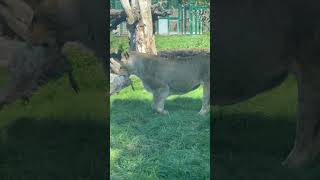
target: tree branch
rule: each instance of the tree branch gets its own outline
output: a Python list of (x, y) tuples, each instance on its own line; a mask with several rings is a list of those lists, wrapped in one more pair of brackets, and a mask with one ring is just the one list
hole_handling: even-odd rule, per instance
[(110, 20), (111, 18), (110, 30), (114, 30), (118, 28), (116, 27), (123, 22), (127, 21), (126, 20), (127, 15), (126, 14), (124, 10), (119, 10), (111, 9), (110, 12)]
[(122, 7), (123, 7), (128, 19), (127, 18), (127, 22), (130, 24), (133, 24), (135, 21), (135, 19), (133, 11), (130, 5), (129, 0), (120, 0), (120, 1), (122, 5)]
[[(112, 9), (110, 11), (110, 17), (111, 21), (110, 26), (110, 30), (115, 30), (119, 24), (126, 21), (127, 15), (125, 11), (124, 10), (120, 10)], [(167, 16), (172, 14), (173, 13), (169, 10), (164, 9), (162, 5), (159, 3), (155, 4), (154, 3), (151, 7), (152, 18), (153, 20), (154, 21), (158, 19), (158, 16)], [(139, 15), (139, 12), (138, 13)]]

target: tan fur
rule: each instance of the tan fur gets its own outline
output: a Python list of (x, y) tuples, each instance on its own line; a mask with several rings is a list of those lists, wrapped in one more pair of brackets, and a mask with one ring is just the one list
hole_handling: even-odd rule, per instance
[[(164, 108), (166, 98), (170, 95), (187, 93), (195, 89), (201, 85), (203, 85), (203, 100), (202, 107), (199, 114), (203, 115), (209, 112), (210, 108), (210, 58), (209, 53), (203, 53), (202, 51), (190, 53), (192, 51), (185, 51), (185, 53), (181, 52), (179, 57), (173, 57), (172, 55), (163, 53), (161, 58), (161, 51), (159, 56), (150, 55), (141, 53), (133, 52), (124, 55), (122, 59), (120, 73), (127, 76), (132, 75), (137, 75), (141, 80), (145, 89), (153, 94), (152, 109), (157, 112), (166, 114), (168, 113)], [(180, 54), (175, 51), (170, 54)]]
[[(214, 67), (212, 83), (213, 89), (213, 105), (223, 106), (241, 102), (255, 96), (260, 93), (271, 89), (281, 84), (286, 79), (288, 74), (293, 73), (297, 79), (298, 95), (298, 118), (295, 143), (288, 157), (283, 163), (286, 166), (294, 168), (301, 167), (312, 160), (316, 158), (320, 150), (320, 113), (319, 109), (320, 101), (320, 64), (318, 55), (320, 46), (320, 41), (307, 39), (302, 46), (301, 50), (294, 51), (298, 55), (284, 58), (280, 56), (278, 57), (274, 55), (275, 51), (264, 56), (255, 59), (245, 58), (237, 59), (217, 57), (214, 61)], [(242, 48), (241, 51), (250, 51), (249, 48)], [(250, 54), (246, 53), (241, 52), (241, 54)], [(234, 51), (239, 51), (240, 48)], [(266, 51), (272, 51), (268, 49)]]

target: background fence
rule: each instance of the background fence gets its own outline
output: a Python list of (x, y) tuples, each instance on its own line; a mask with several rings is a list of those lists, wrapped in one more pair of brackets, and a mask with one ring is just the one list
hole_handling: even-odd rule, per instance
[[(204, 17), (209, 10), (209, 5), (200, 5), (195, 3), (191, 0), (187, 3), (183, 4), (181, 0), (171, 0), (166, 2), (164, 6), (166, 9), (171, 9), (172, 13), (171, 15), (164, 17), (159, 17), (155, 24), (155, 28), (156, 34), (166, 35), (175, 34), (201, 34), (204, 32), (208, 32), (211, 30), (209, 29), (210, 25), (205, 21)], [(121, 23), (116, 31), (115, 29), (115, 34), (122, 35), (127, 34), (126, 25), (125, 23)], [(122, 6), (119, 0), (111, 0), (110, 2), (111, 8), (116, 9), (122, 9)], [(160, 2), (158, 0), (152, 0), (152, 4)]]

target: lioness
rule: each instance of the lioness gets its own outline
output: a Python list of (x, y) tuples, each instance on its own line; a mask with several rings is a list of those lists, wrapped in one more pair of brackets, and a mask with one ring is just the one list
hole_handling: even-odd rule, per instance
[(214, 68), (212, 72), (213, 102), (216, 105), (224, 105), (240, 102), (254, 96), (259, 93), (272, 88), (280, 84), (286, 78), (289, 73), (294, 73), (297, 79), (298, 91), (298, 119), (296, 133), (296, 138), (291, 152), (286, 160), (283, 164), (289, 167), (300, 167), (310, 160), (315, 159), (320, 150), (320, 73), (320, 22), (320, 2), (309, 0), (303, 1), (293, 0), (289, 1), (285, 0), (248, 0), (244, 2), (237, 0), (225, 0), (219, 1), (215, 4), (215, 30), (216, 34), (214, 35), (216, 41), (214, 49), (216, 56), (213, 60)]
[[(201, 83), (203, 86), (203, 94), (202, 107), (199, 113), (200, 115), (204, 115), (209, 112), (210, 108), (210, 57), (208, 52), (204, 53), (203, 51), (191, 51), (184, 53), (181, 51), (177, 51), (173, 53), (165, 53), (161, 56), (150, 55), (136, 52), (124, 53), (121, 61), (120, 62), (121, 66), (118, 74), (126, 76), (135, 75), (140, 78), (145, 89), (153, 94), (152, 109), (156, 112), (163, 114), (169, 113), (164, 108), (164, 104), (167, 97), (174, 94), (183, 94), (198, 88)], [(173, 57), (173, 54), (179, 54), (181, 57)]]

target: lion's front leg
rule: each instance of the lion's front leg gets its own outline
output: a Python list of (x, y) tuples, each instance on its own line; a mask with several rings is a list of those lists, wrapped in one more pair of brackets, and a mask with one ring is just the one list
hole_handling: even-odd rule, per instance
[(146, 78), (141, 79), (143, 83), (145, 89), (152, 93), (153, 95), (152, 105), (151, 106), (154, 111), (161, 114), (168, 114), (168, 113), (164, 108), (165, 101), (166, 99), (169, 95), (170, 89), (168, 85), (164, 83), (160, 80), (155, 78), (150, 77), (146, 77)]
[(210, 112), (210, 81), (208, 81), (203, 83), (203, 92), (202, 107), (199, 113), (200, 115), (204, 115)]
[(164, 108), (165, 101), (169, 94), (169, 88), (168, 86), (164, 86), (164, 87), (159, 88), (153, 91), (153, 96), (152, 109), (156, 112), (162, 114), (168, 114), (168, 110), (167, 112)]
[(313, 64), (298, 64), (297, 67), (298, 93), (299, 113), (296, 132), (296, 137), (294, 146), (291, 152), (287, 158), (283, 163), (285, 165), (292, 168), (296, 168), (301, 167), (311, 160), (313, 160), (320, 151), (320, 113), (319, 109), (320, 105), (320, 83), (316, 77), (320, 77), (320, 66)]

